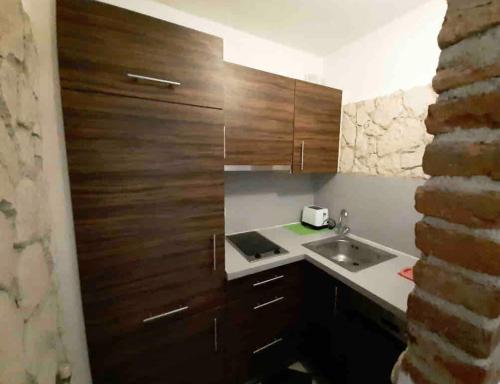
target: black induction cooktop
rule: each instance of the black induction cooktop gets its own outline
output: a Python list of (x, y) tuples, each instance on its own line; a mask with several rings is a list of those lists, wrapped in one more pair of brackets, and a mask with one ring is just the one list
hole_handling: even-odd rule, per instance
[(250, 262), (273, 256), (286, 254), (289, 252), (282, 248), (259, 233), (254, 231), (227, 236), (226, 238), (239, 250), (239, 252)]

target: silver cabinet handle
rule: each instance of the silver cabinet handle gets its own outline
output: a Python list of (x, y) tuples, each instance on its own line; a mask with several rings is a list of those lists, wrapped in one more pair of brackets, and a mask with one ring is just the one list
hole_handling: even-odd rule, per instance
[(274, 277), (270, 279), (259, 282), (253, 284), (253, 287), (255, 287), (269, 283), (273, 281), (275, 281), (284, 278), (284, 275), (281, 275)]
[(283, 341), (283, 339), (281, 338), (279, 338), (268, 344), (264, 346), (253, 351), (253, 354), (256, 354), (278, 343)]
[(226, 127), (224, 124), (223, 133), (223, 158), (226, 159)]
[(305, 170), (304, 169), (304, 151), (305, 143), (306, 142), (302, 141), (301, 146), (301, 171)]
[(179, 82), (173, 81), (157, 78), (145, 76), (134, 74), (129, 73), (126, 75), (130, 78), (138, 79), (142, 80), (146, 80), (154, 82), (157, 82), (170, 85), (179, 86), (182, 84)]
[(150, 317), (143, 320), (143, 323), (145, 323), (160, 319), (161, 318), (167, 317), (177, 313), (183, 312), (189, 308), (188, 306), (184, 306), (184, 307), (179, 308), (165, 313)]
[(214, 351), (217, 352), (218, 352), (218, 329), (217, 318), (214, 318)]
[(338, 286), (335, 286), (334, 295), (334, 318), (336, 318), (337, 314), (338, 297)]
[(283, 300), (285, 298), (283, 297), (278, 297), (268, 302), (261, 304), (258, 305), (253, 308), (255, 310), (256, 310), (263, 307), (276, 303)]
[(216, 234), (213, 234), (213, 271), (216, 271), (217, 267), (217, 249)]

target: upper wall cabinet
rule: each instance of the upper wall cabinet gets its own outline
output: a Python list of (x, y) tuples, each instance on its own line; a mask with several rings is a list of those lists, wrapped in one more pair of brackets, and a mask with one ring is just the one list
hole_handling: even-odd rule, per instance
[(297, 80), (295, 87), (295, 108), (294, 131), (293, 162), (293, 173), (318, 173), (337, 172), (338, 158), (342, 91)]
[(250, 165), (259, 167), (264, 166), (282, 166), (290, 168), (292, 160), (293, 122), (294, 114), (294, 94), (295, 80), (233, 64), (224, 63), (225, 99), (224, 103), (225, 115), (225, 159), (226, 169), (232, 169), (232, 166)]
[(61, 87), (87, 91), (93, 91), (221, 109), (223, 107), (222, 58), (222, 39), (183, 27), (94, 1), (66, 0), (58, 2), (58, 38)]

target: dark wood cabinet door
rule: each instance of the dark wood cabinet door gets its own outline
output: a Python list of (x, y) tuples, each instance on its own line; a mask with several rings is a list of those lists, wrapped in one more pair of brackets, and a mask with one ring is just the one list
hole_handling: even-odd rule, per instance
[(229, 63), (224, 63), (225, 105), (226, 165), (255, 165), (259, 166), (274, 165), (291, 165), (292, 155), (294, 95), (294, 80), (284, 77)]
[(187, 306), (186, 315), (218, 305), (223, 301), (224, 261), (223, 111), (217, 109), (201, 108), (118, 96), (63, 90), (62, 96), (69, 170), (82, 293), (89, 345), (117, 337), (123, 333), (137, 329), (145, 319)]
[(227, 285), (227, 292), (226, 319), (224, 326), (224, 334), (226, 350), (226, 372), (231, 378), (230, 383), (235, 384), (242, 384), (251, 379), (258, 379), (284, 367), (297, 358), (297, 336), (301, 327), (304, 291), (304, 281), (303, 270), (305, 262), (294, 263), (231, 281)]
[[(94, 91), (201, 106), (223, 108), (222, 51), (222, 40), (216, 37), (137, 13), (95, 1), (81, 0), (57, 0), (57, 30), (61, 87), (66, 88)], [(128, 75), (149, 77), (154, 79), (139, 79)], [(163, 80), (179, 83), (175, 85), (162, 82)]]
[(339, 90), (297, 80), (295, 88), (295, 112), (293, 158), (293, 173), (316, 173), (337, 172), (338, 159), (342, 92)]
[(144, 325), (136, 331), (122, 334), (111, 343), (102, 345), (90, 353), (93, 371), (94, 384), (191, 384), (196, 383), (219, 384), (224, 383), (224, 352), (223, 333), (224, 316), (221, 308), (198, 313), (192, 316), (180, 316), (176, 318), (162, 319)]

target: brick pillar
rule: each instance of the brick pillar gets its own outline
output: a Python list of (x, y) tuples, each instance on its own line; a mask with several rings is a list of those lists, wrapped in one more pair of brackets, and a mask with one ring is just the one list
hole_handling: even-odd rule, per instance
[(409, 376), (414, 383), (458, 383), (462, 384), (495, 383), (500, 381), (500, 108), (500, 0), (448, 0), (448, 11), (438, 40), (442, 51), (433, 85), (439, 96), (437, 102), (430, 106), (426, 124), (429, 133), (435, 135), (433, 142), (426, 148), (423, 163), (424, 172), (431, 176), (430, 180), (416, 191), (416, 209), (424, 215), (423, 220), (416, 224), (416, 244), (422, 252), (422, 258), (415, 267), (414, 272), (416, 287), (408, 299), (408, 316), (409, 347), (402, 364), (402, 372)]

